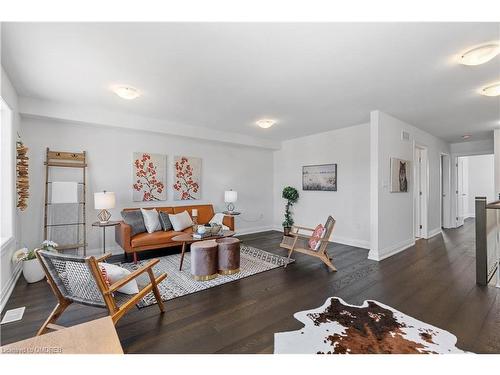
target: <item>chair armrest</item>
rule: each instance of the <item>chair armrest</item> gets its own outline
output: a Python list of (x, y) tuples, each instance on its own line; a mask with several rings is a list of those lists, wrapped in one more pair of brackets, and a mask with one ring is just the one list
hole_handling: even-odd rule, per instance
[(310, 228), (302, 226), (294, 225), (292, 226), (292, 230), (295, 229), (300, 230), (298, 229), (307, 230), (313, 232), (314, 232), (315, 229)]
[(130, 252), (132, 251), (131, 242), (131, 233), (132, 229), (130, 225), (127, 224), (123, 221), (121, 221), (119, 225), (116, 227), (115, 232), (115, 240), (126, 252)]
[(294, 232), (296, 233), (291, 232), (290, 235), (291, 236), (301, 238), (308, 239), (310, 239), (314, 236), (302, 234), (298, 233)]
[(127, 276), (119, 280), (111, 285), (108, 289), (108, 293), (112, 293), (143, 273), (146, 272), (159, 262), (159, 259), (154, 259), (150, 261), (147, 264), (132, 272)]
[(107, 259), (113, 255), (111, 253), (107, 253), (102, 256), (98, 258), (96, 258), (97, 263), (98, 262), (102, 262), (106, 260)]
[(234, 231), (235, 225), (234, 226), (235, 219), (234, 221), (234, 216), (224, 215), (222, 224), (226, 226), (232, 231)]

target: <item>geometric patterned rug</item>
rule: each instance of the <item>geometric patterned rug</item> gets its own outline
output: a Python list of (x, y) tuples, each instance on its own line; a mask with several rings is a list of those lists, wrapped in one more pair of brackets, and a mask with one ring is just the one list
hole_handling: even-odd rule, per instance
[[(163, 302), (172, 299), (244, 278), (263, 272), (284, 266), (286, 264), (287, 258), (264, 251), (247, 245), (241, 244), (240, 255), (240, 272), (232, 275), (220, 275), (216, 278), (208, 281), (198, 281), (194, 280), (190, 272), (191, 261), (190, 258), (191, 253), (186, 251), (183, 264), (183, 270), (179, 271), (180, 258), (181, 254), (170, 255), (158, 258), (161, 261), (152, 269), (156, 273), (167, 273), (167, 277), (163, 282), (159, 284), (159, 289)], [(152, 293), (149, 293), (136, 305), (140, 308), (152, 305), (157, 303)], [(130, 263), (122, 263), (120, 266), (132, 271), (138, 268), (142, 265), (148, 262), (148, 260), (140, 261), (136, 264)], [(148, 274), (143, 274), (137, 278), (139, 283), (145, 283), (149, 282)], [(290, 262), (295, 261), (291, 258)]]
[(316, 309), (295, 313), (294, 317), (305, 325), (298, 331), (275, 333), (274, 353), (279, 354), (433, 354), (466, 353), (456, 347), (457, 338), (451, 333), (418, 320), (388, 306), (376, 301), (365, 301), (361, 306), (349, 305), (339, 298), (334, 297), (327, 299), (324, 305)]

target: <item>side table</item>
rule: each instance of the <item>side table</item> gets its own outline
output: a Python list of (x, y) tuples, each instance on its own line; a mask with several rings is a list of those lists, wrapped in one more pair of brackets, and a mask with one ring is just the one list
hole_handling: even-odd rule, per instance
[(105, 232), (106, 234), (106, 227), (118, 226), (117, 225), (121, 222), (117, 221), (109, 221), (104, 223), (100, 222), (96, 222), (92, 223), (92, 226), (95, 227), (102, 227), (103, 229), (103, 255), (105, 252), (105, 241), (106, 237)]

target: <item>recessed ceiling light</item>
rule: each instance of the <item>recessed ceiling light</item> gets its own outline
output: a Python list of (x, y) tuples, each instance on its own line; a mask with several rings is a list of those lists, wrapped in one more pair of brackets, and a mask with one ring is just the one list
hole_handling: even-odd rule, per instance
[(259, 120), (255, 123), (260, 127), (266, 129), (272, 127), (276, 122), (275, 120), (271, 119), (262, 119), (260, 120)]
[(472, 136), (470, 134), (466, 134), (461, 137), (465, 140), (470, 138)]
[(131, 86), (123, 85), (118, 85), (120, 86), (115, 86), (111, 89), (113, 90), (115, 94), (124, 99), (131, 100), (136, 98), (140, 96), (140, 91), (135, 88)]
[(500, 96), (500, 82), (498, 82), (493, 84), (483, 87), (480, 92), (482, 95), (491, 97)]
[(500, 53), (500, 44), (494, 43), (490, 43), (472, 49), (468, 51), (461, 55), (460, 59), (460, 63), (464, 65), (472, 66), (484, 64), (492, 59)]

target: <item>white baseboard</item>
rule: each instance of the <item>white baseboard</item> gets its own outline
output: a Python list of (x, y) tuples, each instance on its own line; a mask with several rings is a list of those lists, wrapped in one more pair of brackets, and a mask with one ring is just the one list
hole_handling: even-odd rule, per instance
[(344, 237), (340, 237), (333, 235), (332, 242), (351, 246), (366, 249), (370, 249), (370, 243), (369, 241), (354, 239)]
[(12, 292), (21, 274), (22, 266), (22, 262), (19, 262), (16, 267), (13, 273), (7, 282), (3, 287), (1, 291), (0, 308), (0, 312), (2, 312), (9, 299)]
[(409, 240), (402, 241), (392, 246), (390, 246), (377, 252), (370, 250), (368, 255), (368, 259), (377, 261), (381, 261), (387, 258), (405, 250), (414, 245), (415, 245), (415, 239), (407, 239)]
[[(370, 242), (368, 241), (343, 237), (336, 236), (335, 233), (334, 233), (330, 242), (337, 243), (350, 246), (366, 249), (370, 249)], [(271, 229), (276, 231), (283, 232), (283, 228), (281, 227), (275, 226)]]
[[(239, 230), (236, 230), (236, 235), (243, 235), (250, 234), (267, 231), (277, 230), (276, 228), (271, 225), (267, 225), (269, 226), (264, 226), (251, 228)], [(282, 227), (281, 230), (282, 232)]]
[(442, 233), (442, 229), (439, 227), (429, 231), (427, 235), (427, 239), (429, 239), (433, 237)]

